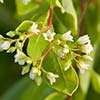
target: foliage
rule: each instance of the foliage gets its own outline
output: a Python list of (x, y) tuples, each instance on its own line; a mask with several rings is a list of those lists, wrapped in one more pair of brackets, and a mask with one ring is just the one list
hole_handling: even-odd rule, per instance
[[(94, 68), (99, 57), (96, 56), (99, 49), (98, 46), (99, 40), (98, 35), (99, 37), (99, 28), (100, 20), (99, 18), (100, 14), (98, 13), (100, 8), (100, 4), (99, 0), (93, 1), (85, 1), (85, 4), (80, 0), (81, 7), (85, 7), (80, 9), (78, 3), (80, 1), (74, 0), (37, 0), (15, 0), (17, 13), (16, 15), (20, 23), (14, 31), (10, 31), (6, 33), (6, 37), (0, 34), (0, 51), (5, 51), (8, 53), (13, 53), (14, 57), (14, 61), (19, 64), (22, 70), (21, 74), (23, 75), (28, 74), (30, 79), (24, 78), (11, 89), (10, 89), (2, 96), (1, 100), (17, 100), (16, 97), (20, 100), (31, 100), (34, 96), (36, 100), (43, 100), (41, 99), (50, 100), (55, 100), (56, 97), (59, 100), (69, 99), (76, 100), (85, 100), (91, 82), (95, 91), (100, 95), (100, 76), (98, 72), (96, 72)], [(92, 27), (90, 23), (92, 18), (90, 14), (94, 14), (95, 12), (98, 18), (96, 22), (94, 22), (94, 27), (91, 31), (91, 27)], [(0, 6), (3, 6), (7, 2), (0, 1), (2, 4)], [(80, 21), (77, 20), (79, 16), (76, 15), (80, 14)], [(91, 33), (95, 33), (97, 37), (96, 37)], [(85, 31), (89, 33), (84, 35)], [(89, 9), (89, 13), (85, 11)], [(77, 8), (74, 8), (74, 4), (75, 6)], [(98, 67), (95, 68), (99, 69)], [(37, 85), (36, 87), (35, 82)], [(98, 5), (98, 9), (97, 6), (95, 6)], [(95, 16), (92, 17), (95, 18)], [(79, 27), (78, 25), (79, 22)]]

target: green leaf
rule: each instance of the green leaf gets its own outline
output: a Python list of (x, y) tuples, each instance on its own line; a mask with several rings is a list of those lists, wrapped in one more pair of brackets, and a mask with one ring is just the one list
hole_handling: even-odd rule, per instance
[(44, 100), (65, 100), (66, 97), (67, 96), (58, 92), (53, 92), (53, 93), (47, 96)]
[(92, 78), (92, 82), (93, 88), (94, 88), (96, 92), (100, 93), (100, 75), (96, 73), (96, 72), (92, 70), (92, 75), (91, 73)]
[(43, 33), (39, 34), (38, 36), (34, 36), (31, 38), (29, 40), (27, 51), (28, 55), (32, 58), (33, 61), (42, 56), (43, 52), (44, 53), (48, 46), (48, 42), (46, 41), (45, 40), (42, 34)]
[[(52, 72), (59, 75), (59, 79), (58, 77), (57, 80), (53, 85), (49, 84), (51, 86), (49, 87), (51, 87), (62, 93), (66, 94), (71, 95), (75, 92), (78, 87), (78, 83), (79, 85), (78, 81), (78, 77), (74, 69), (71, 67), (66, 71), (64, 71), (64, 65), (61, 60), (57, 58), (54, 52), (50, 52), (46, 58), (45, 59), (43, 65), (44, 69), (50, 72)], [(49, 83), (48, 80), (46, 81)]]
[(12, 88), (8, 89), (8, 90), (0, 99), (1, 100), (33, 100), (34, 97), (35, 99), (36, 100), (43, 100), (45, 96), (49, 94), (51, 91), (51, 89), (44, 83), (40, 86), (39, 87), (34, 84), (34, 82), (27, 77), (24, 78), (16, 83), (13, 87), (12, 85)]
[(30, 1), (26, 4), (25, 5), (23, 1), (25, 0), (16, 0), (16, 6), (17, 4), (16, 8), (17, 6), (17, 11), (19, 15), (23, 15), (27, 14), (31, 12), (39, 7), (38, 3), (36, 3), (36, 0), (32, 0)]
[(26, 20), (27, 21), (23, 21), (16, 29), (17, 32), (28, 32), (28, 31), (32, 25), (34, 23), (32, 21)]
[(73, 4), (72, 0), (62, 0), (62, 5), (65, 11), (66, 16), (65, 14), (66, 18), (65, 21), (68, 28), (72, 31), (73, 35), (77, 34), (77, 27), (78, 29), (77, 24), (78, 24), (77, 21), (77, 17)]

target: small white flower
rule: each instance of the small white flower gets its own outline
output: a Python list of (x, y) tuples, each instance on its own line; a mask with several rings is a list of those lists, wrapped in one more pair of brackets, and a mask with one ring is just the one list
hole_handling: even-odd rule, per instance
[(22, 0), (24, 5), (26, 5), (32, 0)]
[(78, 66), (81, 74), (82, 73), (83, 74), (87, 69), (88, 71), (89, 64), (85, 63), (84, 61), (80, 60), (78, 64)]
[(59, 45), (61, 44), (61, 41), (59, 40), (56, 41), (58, 46)]
[(65, 54), (69, 53), (69, 49), (68, 45), (64, 45), (64, 47), (63, 51)]
[(4, 50), (6, 50), (10, 48), (11, 43), (8, 41), (4, 41), (0, 43), (0, 48)]
[(84, 59), (88, 61), (93, 61), (93, 58), (92, 57), (88, 55), (84, 55), (83, 58)]
[(59, 75), (51, 73), (52, 72), (48, 72), (47, 77), (49, 80), (51, 85), (54, 85), (52, 84), (56, 82), (56, 78), (59, 78)]
[(39, 76), (41, 75), (41, 72), (38, 68), (34, 67), (33, 67), (30, 72), (29, 75), (30, 79), (34, 80)]
[(43, 35), (45, 39), (46, 40), (50, 42), (54, 40), (54, 37), (56, 33), (55, 32), (51, 32), (49, 29), (46, 33), (43, 33)]
[(62, 40), (66, 41), (70, 41), (73, 42), (73, 38), (71, 34), (71, 31), (69, 31), (65, 33), (62, 35)]
[(82, 36), (76, 41), (80, 44), (85, 44), (89, 42), (90, 41), (88, 35), (83, 35), (85, 36)]
[(17, 63), (20, 65), (24, 65), (27, 59), (27, 57), (24, 53), (19, 50), (17, 50), (17, 53), (14, 57), (15, 59), (15, 63), (19, 62)]
[(0, 0), (1, 3), (4, 3), (4, 0)]
[(81, 51), (87, 54), (90, 54), (93, 49), (92, 44), (91, 46), (90, 40), (89, 42), (81, 47)]
[(34, 21), (33, 24), (29, 30), (31, 32), (38, 34), (39, 31), (40, 33), (40, 30), (36, 28), (38, 28), (38, 23), (37, 25)]
[(64, 53), (62, 49), (58, 49), (60, 50), (57, 50), (57, 55), (62, 58), (64, 57)]

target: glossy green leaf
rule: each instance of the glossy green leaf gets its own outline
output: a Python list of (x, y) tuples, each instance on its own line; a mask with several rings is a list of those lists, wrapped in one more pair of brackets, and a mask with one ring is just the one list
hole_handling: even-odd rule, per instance
[(62, 0), (62, 5), (66, 13), (65, 12), (66, 16), (65, 14), (66, 18), (65, 21), (68, 28), (72, 31), (73, 35), (77, 34), (77, 27), (78, 29), (77, 24), (78, 24), (77, 21), (77, 16), (73, 5), (73, 1), (71, 0)]
[(100, 93), (100, 75), (96, 73), (96, 72), (92, 70), (92, 76), (91, 74), (92, 78), (92, 82), (93, 88), (94, 88), (96, 92)]
[(0, 100), (33, 100), (35, 97), (35, 100), (43, 100), (44, 97), (45, 99), (45, 96), (49, 94), (51, 91), (50, 87), (49, 89), (48, 86), (44, 83), (40, 86), (39, 87), (34, 84), (34, 82), (27, 77), (24, 78), (18, 82), (13, 86), (12, 87), (12, 88), (7, 91), (2, 97), (1, 99), (0, 97)]
[[(62, 93), (66, 94), (71, 95), (75, 92), (78, 87), (78, 83), (79, 85), (78, 81), (78, 77), (74, 69), (71, 67), (66, 71), (64, 71), (64, 66), (61, 60), (57, 58), (54, 52), (50, 52), (46, 58), (45, 58), (43, 66), (44, 66), (45, 70), (52, 72), (59, 75), (59, 79), (58, 77), (57, 80), (53, 85), (49, 84), (51, 86), (49, 87), (51, 87)], [(49, 83), (48, 80), (46, 81)]]
[(36, 0), (29, 0), (29, 2), (27, 4), (23, 2), (26, 0), (16, 0), (17, 10), (17, 11), (19, 15), (23, 15), (27, 14), (31, 12), (39, 7), (38, 3), (36, 3)]
[(27, 32), (32, 25), (34, 23), (31, 21), (25, 20), (27, 21), (23, 21), (16, 29), (17, 32)]
[(44, 100), (65, 100), (66, 97), (67, 96), (58, 92), (54, 92), (52, 93), (45, 98)]
[(33, 36), (31, 39), (30, 37), (27, 50), (28, 55), (34, 60), (35, 60), (40, 57), (41, 57), (43, 53), (44, 53), (48, 46), (48, 42), (46, 41), (45, 40), (42, 34), (41, 32), (41, 34), (37, 36)]

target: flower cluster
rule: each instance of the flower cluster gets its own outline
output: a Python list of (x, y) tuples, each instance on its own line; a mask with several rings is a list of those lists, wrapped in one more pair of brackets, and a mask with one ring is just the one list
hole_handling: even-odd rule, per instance
[[(75, 38), (71, 35), (71, 31), (65, 32), (65, 33), (61, 35), (62, 34), (57, 34), (51, 30), (48, 29), (44, 32), (42, 34), (40, 29), (38, 29), (38, 24), (34, 22), (32, 24), (27, 31), (20, 33), (22, 32), (16, 31), (11, 31), (6, 34), (6, 35), (11, 38), (4, 38), (1, 34), (0, 37), (0, 51), (7, 50), (7, 53), (11, 53), (16, 52), (15, 56), (14, 54), (15, 63), (17, 63), (22, 66), (22, 75), (29, 73), (29, 75), (30, 79), (34, 80), (37, 84), (38, 85), (40, 85), (42, 82), (42, 76), (44, 76), (45, 75), (47, 80), (49, 80), (49, 82), (51, 85), (55, 84), (57, 79), (60, 77), (58, 73), (55, 73), (47, 71), (42, 67), (42, 65), (44, 58), (47, 54), (48, 53), (44, 51), (45, 56), (41, 57), (37, 60), (37, 59), (33, 61), (31, 57), (27, 56), (23, 51), (24, 44), (27, 38), (32, 35), (32, 36), (37, 35), (41, 33), (43, 36), (45, 41), (49, 43), (52, 48), (53, 51), (59, 59), (64, 60), (64, 62), (65, 62), (63, 67), (64, 69), (64, 71), (66, 71), (71, 67), (73, 67), (73, 63), (77, 65), (77, 68), (79, 68), (80, 72), (83, 73), (89, 68), (89, 62), (93, 60), (90, 54), (93, 49), (89, 38), (88, 35), (85, 35), (80, 37), (76, 40), (73, 39)], [(18, 38), (14, 37), (17, 35)]]
[(58, 38), (57, 39), (54, 46), (54, 50), (56, 54), (57, 54), (60, 59), (61, 57), (61, 59), (66, 61), (64, 68), (65, 71), (67, 71), (69, 67), (73, 66), (73, 62), (76, 62), (76, 64), (79, 69), (81, 73), (82, 73), (86, 72), (84, 71), (87, 70), (89, 66), (89, 62), (93, 60), (91, 56), (90, 55), (90, 54), (93, 49), (92, 45), (88, 36), (89, 35), (85, 35), (80, 37), (76, 40), (75, 41), (72, 35), (71, 36), (71, 31), (69, 31), (65, 33)]

